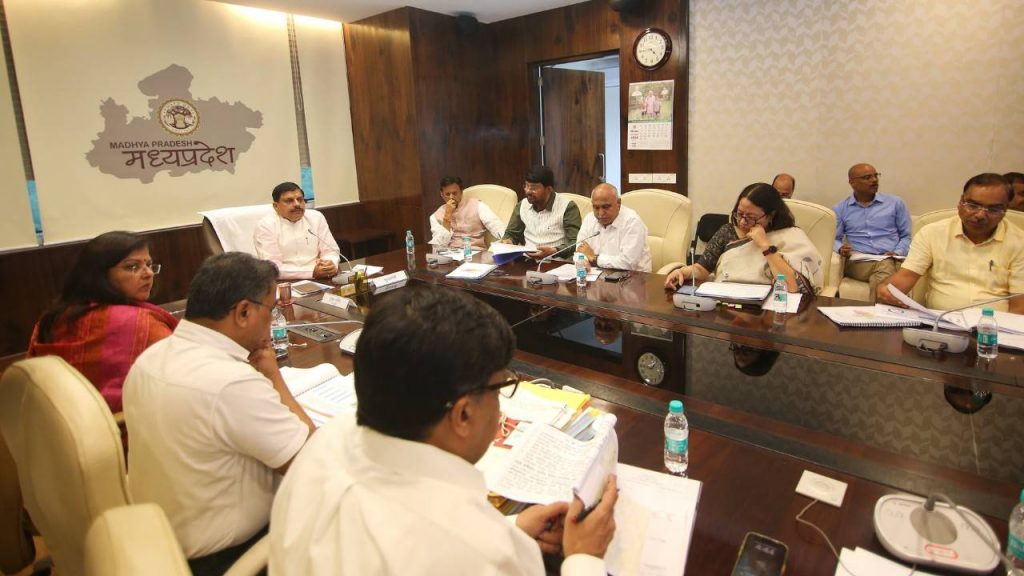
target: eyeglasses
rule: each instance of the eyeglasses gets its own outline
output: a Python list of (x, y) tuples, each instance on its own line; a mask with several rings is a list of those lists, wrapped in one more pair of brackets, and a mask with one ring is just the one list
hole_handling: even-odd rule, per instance
[(851, 178), (852, 180), (856, 180), (869, 181), (873, 179), (879, 179), (882, 173), (875, 172), (877, 173), (868, 174)]
[(766, 214), (764, 214), (757, 216), (750, 214), (743, 213), (737, 210), (733, 214), (734, 218), (737, 222), (741, 221), (746, 222), (750, 224), (755, 224), (766, 216)]
[(971, 201), (961, 201), (960, 205), (969, 212), (976, 213), (984, 211), (989, 216), (995, 217), (1002, 215), (1006, 212), (1007, 208), (1006, 206), (984, 206)]
[(543, 189), (544, 185), (541, 183), (536, 183), (524, 182), (523, 187), (523, 191), (530, 191), (537, 192)]
[(161, 264), (155, 264), (151, 262), (141, 263), (132, 262), (119, 267), (123, 270), (131, 274), (140, 274), (143, 268), (147, 268), (151, 271), (153, 275), (158, 275), (161, 270)]
[[(476, 394), (481, 394), (490, 391), (497, 390), (499, 394), (507, 398), (511, 398), (517, 390), (521, 377), (515, 370), (508, 370), (509, 376), (504, 380), (498, 383), (492, 384), (488, 384), (472, 389), (460, 396)], [(449, 410), (454, 406), (455, 400), (450, 400), (445, 405), (445, 410)]]

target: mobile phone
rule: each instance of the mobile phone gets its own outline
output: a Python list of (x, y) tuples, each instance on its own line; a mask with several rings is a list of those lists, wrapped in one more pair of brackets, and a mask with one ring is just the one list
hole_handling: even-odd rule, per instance
[(617, 271), (615, 272), (605, 273), (603, 276), (603, 280), (609, 282), (618, 282), (628, 277), (629, 273), (627, 272)]
[(788, 546), (782, 542), (755, 532), (748, 532), (745, 537), (732, 572), (732, 576), (780, 576), (784, 574), (788, 553)]
[(677, 294), (689, 295), (693, 295), (695, 289), (692, 284), (684, 284), (676, 290)]

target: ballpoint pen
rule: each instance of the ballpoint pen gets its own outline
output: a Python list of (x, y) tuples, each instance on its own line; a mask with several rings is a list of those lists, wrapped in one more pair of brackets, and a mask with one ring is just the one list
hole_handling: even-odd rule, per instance
[[(599, 501), (590, 506), (584, 506), (583, 510), (575, 517), (574, 522), (579, 523), (581, 522), (596, 508), (600, 501)], [(573, 493), (575, 498), (580, 498), (577, 492), (574, 488)]]

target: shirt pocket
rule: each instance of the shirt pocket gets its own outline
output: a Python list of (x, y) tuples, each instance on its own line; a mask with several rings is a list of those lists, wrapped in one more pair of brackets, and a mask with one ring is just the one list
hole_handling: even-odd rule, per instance
[(991, 260), (989, 264), (986, 264), (981, 271), (986, 274), (986, 285), (989, 290), (998, 293), (1008, 290), (1009, 286), (1010, 271), (1009, 267), (1001, 264), (997, 261)]

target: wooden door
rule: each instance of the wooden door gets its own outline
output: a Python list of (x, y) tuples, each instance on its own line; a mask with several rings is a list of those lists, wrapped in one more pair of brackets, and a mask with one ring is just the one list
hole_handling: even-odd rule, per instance
[(605, 181), (605, 132), (604, 73), (596, 72), (550, 68), (542, 68), (543, 145), (545, 164), (554, 171), (556, 192), (570, 192), (589, 197), (591, 191), (596, 185)]

